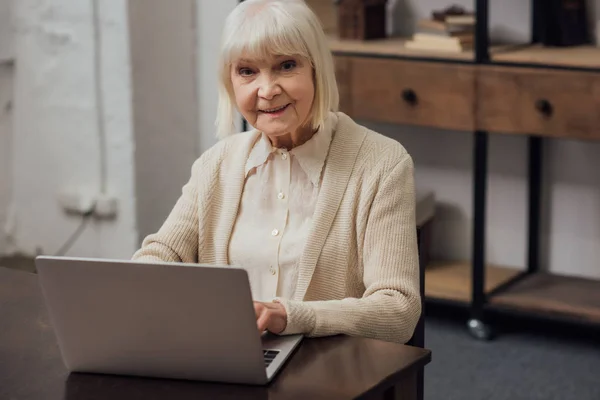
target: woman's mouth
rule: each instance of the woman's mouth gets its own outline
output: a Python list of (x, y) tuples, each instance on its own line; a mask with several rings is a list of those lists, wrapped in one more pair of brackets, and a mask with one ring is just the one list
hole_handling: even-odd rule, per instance
[(277, 107), (275, 107), (267, 109), (259, 110), (262, 113), (272, 116), (276, 116), (280, 115), (287, 109), (290, 104), (285, 104), (285, 105)]

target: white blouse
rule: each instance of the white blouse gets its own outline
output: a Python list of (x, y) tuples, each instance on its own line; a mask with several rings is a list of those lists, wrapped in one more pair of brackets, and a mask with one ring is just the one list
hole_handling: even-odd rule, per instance
[(248, 272), (253, 299), (257, 301), (272, 301), (274, 297), (292, 298), (296, 288), (298, 265), (311, 225), (320, 186), (322, 173), (332, 137), (332, 132), (337, 122), (337, 116), (331, 112), (324, 125), (306, 142), (290, 151), (273, 147), (265, 134), (261, 135), (250, 152), (245, 168), (246, 178), (239, 209), (229, 245), (229, 264), (243, 268)]

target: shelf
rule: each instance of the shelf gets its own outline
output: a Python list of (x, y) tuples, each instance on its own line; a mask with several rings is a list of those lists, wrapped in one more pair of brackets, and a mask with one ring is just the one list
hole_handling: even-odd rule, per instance
[[(495, 45), (490, 48), (490, 56), (493, 61), (497, 62), (519, 64), (579, 68), (600, 69), (600, 47), (590, 46), (581, 46), (562, 48), (551, 48), (540, 45)], [(403, 44), (409, 39), (396, 37), (374, 40), (363, 41), (357, 40), (343, 40), (329, 35), (329, 47), (334, 54), (346, 54), (370, 56), (425, 58), (444, 60), (474, 61), (474, 52), (470, 50), (457, 53), (444, 51), (408, 49)]]
[(595, 324), (600, 323), (600, 281), (581, 278), (556, 275), (545, 273), (538, 273), (526, 277), (505, 290), (489, 299), (490, 305), (513, 309), (520, 311), (586, 321)]
[(535, 45), (505, 46), (494, 50), (490, 52), (491, 59), (496, 62), (500, 62), (522, 64), (537, 64), (549, 66), (576, 67), (577, 68), (593, 68), (600, 69), (600, 47), (590, 46), (592, 45), (558, 48), (546, 47), (537, 44)]
[[(470, 262), (433, 262), (425, 269), (425, 287), (426, 297), (430, 298), (468, 303), (471, 301), (472, 289), (471, 281), (472, 279), (472, 270)], [(486, 267), (485, 273), (486, 277), (485, 292), (487, 293), (521, 273), (521, 271), (516, 269), (490, 265)]]
[(342, 54), (346, 53), (355, 55), (403, 57), (426, 58), (473, 61), (474, 59), (474, 52), (470, 50), (459, 53), (445, 51), (408, 49), (403, 45), (408, 39), (404, 38), (394, 37), (377, 40), (359, 41), (361, 40), (343, 40), (329, 35), (329, 42), (330, 48), (333, 53)]

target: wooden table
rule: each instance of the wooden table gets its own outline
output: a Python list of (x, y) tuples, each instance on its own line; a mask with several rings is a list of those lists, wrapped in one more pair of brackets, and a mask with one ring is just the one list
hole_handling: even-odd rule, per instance
[(416, 399), (416, 373), (432, 359), (429, 350), (368, 339), (342, 336), (304, 340), (299, 349), (271, 384), (263, 387), (185, 381), (91, 374), (68, 373), (61, 360), (59, 350), (41, 295), (36, 274), (0, 268), (0, 398), (13, 400), (96, 399), (145, 399), (321, 399)]

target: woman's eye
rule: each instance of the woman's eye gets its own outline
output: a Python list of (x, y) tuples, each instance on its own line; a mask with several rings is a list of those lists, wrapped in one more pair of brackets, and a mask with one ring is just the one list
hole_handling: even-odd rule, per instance
[(253, 72), (251, 69), (247, 68), (239, 68), (238, 70), (238, 74), (241, 76), (250, 76), (254, 73)]
[(287, 71), (289, 71), (295, 68), (296, 66), (296, 62), (293, 60), (290, 60), (283, 62), (281, 65), (282, 70)]

